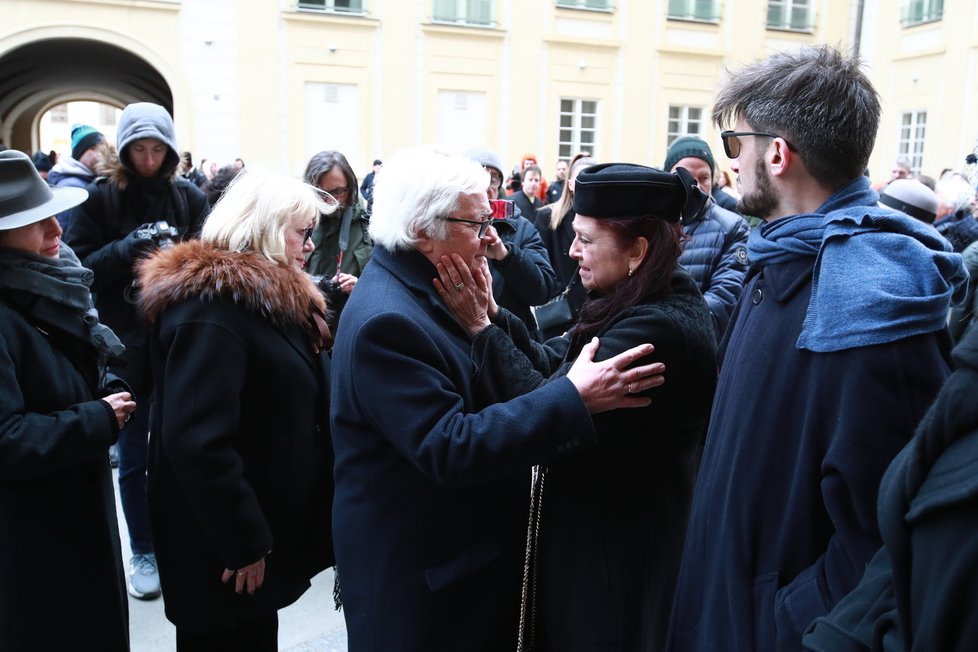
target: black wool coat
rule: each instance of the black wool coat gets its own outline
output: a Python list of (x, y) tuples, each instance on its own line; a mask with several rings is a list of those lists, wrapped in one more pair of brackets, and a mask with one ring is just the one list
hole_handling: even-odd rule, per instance
[[(333, 563), (330, 524), (333, 456), (328, 431), (328, 359), (312, 347), (311, 314), (323, 308), (322, 296), (304, 273), (269, 261), (255, 252), (231, 253), (201, 242), (188, 242), (149, 258), (140, 266), (142, 312), (152, 324), (151, 349), (156, 398), (151, 419), (149, 474), (149, 509), (167, 617), (182, 629), (204, 631), (231, 628), (237, 621), (269, 614), (293, 602), (309, 587), (309, 579)], [(252, 596), (234, 593), (233, 582), (221, 583), (223, 569), (236, 570), (265, 556), (265, 584)]]
[(78, 315), (42, 298), (4, 288), (0, 293), (0, 650), (7, 652), (88, 649), (112, 652), (128, 650), (128, 607), (112, 481), (107, 452), (119, 431), (110, 405), (99, 399), (97, 356)]
[(893, 461), (882, 481), (879, 496), (878, 518), (884, 544), (867, 569), (858, 587), (841, 601), (829, 615), (816, 621), (803, 640), (806, 649), (821, 652), (847, 652), (933, 650), (965, 652), (978, 649), (978, 582), (974, 581), (978, 565), (978, 525), (974, 519), (978, 503), (978, 330), (972, 329), (953, 352), (956, 367), (918, 428), (914, 438)]
[[(595, 360), (605, 360), (643, 343), (652, 342), (656, 351), (642, 364), (653, 361), (666, 364), (665, 384), (648, 392), (653, 404), (639, 409), (620, 409), (592, 416), (600, 444), (593, 448), (573, 450), (548, 464), (545, 473), (539, 534), (535, 631), (537, 649), (557, 651), (629, 650), (637, 652), (659, 650), (664, 646), (692, 494), (695, 450), (704, 434), (716, 380), (716, 342), (709, 308), (686, 270), (676, 270), (667, 295), (645, 300), (612, 316), (596, 335), (601, 341)], [(494, 324), (476, 337), (472, 351), (478, 367), (477, 382), (485, 393), (502, 401), (565, 375), (579, 355), (568, 335), (536, 345), (515, 317), (501, 310)]]
[(520, 590), (531, 464), (553, 458), (562, 447), (594, 441), (594, 429), (582, 399), (566, 378), (504, 404), (493, 405), (475, 392), (470, 340), (435, 293), (432, 280), (438, 276), (434, 265), (415, 250), (392, 253), (379, 245), (343, 312), (333, 353), (332, 430), (336, 454), (336, 491), (334, 527), (350, 650), (456, 650), (492, 652), (515, 648), (519, 617)]

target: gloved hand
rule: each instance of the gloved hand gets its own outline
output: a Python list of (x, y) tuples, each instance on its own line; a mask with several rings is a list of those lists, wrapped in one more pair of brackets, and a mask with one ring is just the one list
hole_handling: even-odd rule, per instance
[(120, 258), (130, 263), (138, 259), (156, 247), (156, 243), (154, 239), (149, 236), (149, 230), (153, 223), (147, 223), (138, 227), (121, 239), (113, 243), (112, 248), (115, 254)]

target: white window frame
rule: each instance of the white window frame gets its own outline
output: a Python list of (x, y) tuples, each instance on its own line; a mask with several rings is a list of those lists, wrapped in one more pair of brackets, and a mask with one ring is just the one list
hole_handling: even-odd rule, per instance
[[(308, 11), (313, 11), (353, 15), (361, 15), (366, 13), (367, 9), (367, 0), (298, 0), (297, 5), (297, 10)], [(353, 4), (359, 4), (359, 7), (345, 6)], [(341, 4), (337, 8), (337, 2)]]
[(556, 6), (561, 8), (589, 10), (594, 11), (610, 12), (614, 10), (614, 5), (613, 0), (556, 0)]
[(912, 175), (919, 175), (923, 166), (923, 159), (926, 136), (927, 114), (926, 110), (901, 111), (897, 151), (899, 156), (904, 156), (910, 161)]
[[(703, 116), (703, 107), (684, 105), (670, 105), (667, 126), (667, 148), (671, 146), (676, 139), (685, 136), (696, 136), (702, 138)], [(697, 117), (691, 117), (690, 113), (697, 113)], [(674, 123), (677, 128), (673, 129)]]
[(907, 0), (903, 7), (901, 21), (902, 27), (908, 27), (942, 20), (944, 11), (944, 0)]
[[(685, 0), (669, 0), (667, 11), (667, 18), (671, 20), (680, 20), (700, 22), (717, 23), (720, 21), (720, 11), (719, 0)], [(710, 8), (707, 16), (704, 16), (701, 8), (704, 4), (708, 4)]]
[[(768, 0), (766, 24), (768, 29), (802, 32), (808, 32), (812, 31), (814, 24), (813, 18), (814, 4), (811, 0)], [(797, 9), (804, 9), (806, 18), (804, 26), (795, 25), (792, 19)], [(770, 21), (772, 7), (781, 7), (782, 13), (782, 19), (780, 23), (772, 24)]]
[[(491, 28), (496, 26), (496, 7), (495, 0), (432, 0), (432, 21), (436, 23), (455, 24), (478, 27)], [(484, 21), (479, 21), (471, 15), (470, 9), (478, 8), (469, 4), (488, 3), (488, 18)], [(442, 11), (438, 12), (441, 6)]]
[[(600, 102), (596, 99), (561, 97), (559, 107), (558, 134), (558, 158), (564, 158), (569, 159), (580, 151), (585, 150), (589, 151), (592, 157), (597, 157), (598, 126), (600, 115)], [(585, 103), (593, 105), (593, 112), (584, 113)], [(591, 142), (583, 142), (582, 134), (591, 134)], [(592, 119), (592, 127), (583, 126), (587, 117)], [(570, 117), (570, 124), (565, 127), (563, 119), (566, 115)], [(570, 111), (565, 111), (565, 102), (571, 102)], [(564, 138), (567, 134), (570, 138)]]

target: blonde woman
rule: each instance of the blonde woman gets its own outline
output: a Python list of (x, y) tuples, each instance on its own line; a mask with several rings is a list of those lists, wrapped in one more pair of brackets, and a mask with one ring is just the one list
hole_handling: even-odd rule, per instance
[(152, 325), (152, 364), (157, 395), (153, 412), (149, 480), (150, 516), (155, 539), (167, 617), (177, 626), (177, 650), (277, 650), (277, 609), (294, 602), (308, 587), (310, 578), (333, 563), (330, 519), (333, 457), (328, 428), (328, 357), (331, 337), (325, 325), (323, 297), (302, 269), (318, 217), (336, 208), (322, 200), (324, 194), (303, 182), (248, 170), (236, 176), (202, 228), (201, 239), (160, 251), (140, 264), (141, 312)]

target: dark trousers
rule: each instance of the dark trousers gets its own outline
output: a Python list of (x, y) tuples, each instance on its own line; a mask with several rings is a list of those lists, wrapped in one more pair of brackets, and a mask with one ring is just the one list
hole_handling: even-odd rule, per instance
[(152, 397), (152, 378), (147, 348), (142, 347), (131, 347), (125, 354), (125, 367), (113, 368), (112, 371), (125, 380), (134, 390), (137, 407), (130, 420), (120, 432), (118, 440), (120, 500), (127, 525), (133, 554), (144, 554), (153, 553), (154, 549), (148, 513), (147, 492), (148, 439), (149, 429), (150, 405)]
[(276, 652), (278, 648), (277, 634), (278, 630), (278, 622), (277, 611), (269, 615), (239, 622), (235, 628), (205, 633), (187, 631), (178, 627), (176, 631), (176, 652)]

